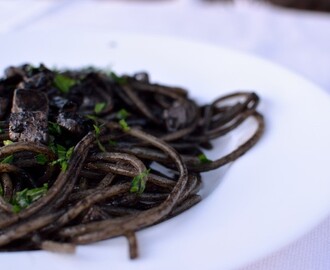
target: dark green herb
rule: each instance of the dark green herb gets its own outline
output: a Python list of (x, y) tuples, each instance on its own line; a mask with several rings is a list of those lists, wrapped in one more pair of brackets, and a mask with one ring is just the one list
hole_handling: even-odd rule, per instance
[(94, 128), (96, 137), (99, 137), (100, 133), (101, 129), (100, 131), (100, 126), (94, 124), (93, 126)]
[(110, 139), (109, 141), (109, 145), (112, 146), (116, 146), (119, 144), (115, 141)]
[(12, 201), (13, 209), (14, 212), (17, 213), (29, 206), (30, 204), (39, 199), (47, 193), (48, 189), (48, 185), (46, 182), (42, 187), (30, 189), (25, 189), (16, 193)]
[(53, 166), (60, 163), (61, 169), (64, 173), (67, 170), (68, 166), (68, 162), (71, 157), (72, 153), (73, 153), (74, 147), (69, 147), (71, 148), (67, 149), (65, 147), (58, 144), (56, 145), (55, 146), (55, 151), (53, 151), (57, 154), (58, 158), (58, 159), (52, 162), (51, 165)]
[(126, 84), (128, 83), (126, 78), (119, 76), (113, 72), (110, 72), (110, 78), (115, 82), (121, 85)]
[(61, 127), (56, 123), (49, 121), (48, 124), (48, 129), (50, 134), (56, 135), (60, 135), (61, 133)]
[(4, 133), (4, 131), (1, 127), (0, 129), (0, 134), (3, 133)]
[(106, 152), (106, 150), (102, 143), (101, 144), (100, 140), (97, 139), (97, 144), (99, 148), (102, 152)]
[(205, 154), (201, 154), (197, 156), (199, 157), (198, 158), (202, 164), (211, 163), (212, 161), (207, 158)]
[(77, 81), (69, 77), (62, 74), (56, 74), (53, 82), (55, 87), (61, 91), (63, 93), (68, 93), (73, 86), (77, 83)]
[(101, 103), (96, 103), (94, 108), (94, 112), (97, 114), (101, 113), (106, 107), (107, 103), (105, 102), (99, 102)]
[(126, 119), (121, 119), (119, 122), (120, 125), (124, 132), (125, 131), (126, 132), (130, 130), (130, 128), (125, 120)]
[(96, 141), (97, 144), (99, 148), (102, 152), (106, 152), (106, 150), (102, 143), (100, 142), (99, 138), (101, 131), (101, 127), (96, 125), (93, 125), (95, 131)]
[(0, 196), (3, 196), (4, 194), (4, 193), (1, 183), (0, 185)]
[(12, 163), (12, 162), (14, 158), (14, 156), (12, 155), (10, 155), (8, 156), (1, 161), (0, 163), (4, 164), (8, 164)]
[(122, 119), (126, 120), (129, 115), (131, 115), (126, 111), (128, 110), (122, 109), (118, 111), (116, 117), (118, 117), (116, 118), (120, 120)]
[(130, 192), (135, 193), (141, 194), (145, 190), (146, 182), (148, 176), (150, 171), (150, 169), (146, 170), (134, 177), (131, 184)]
[(45, 165), (48, 161), (47, 157), (46, 156), (42, 154), (39, 154), (35, 156), (35, 158), (38, 164), (43, 165)]
[(85, 115), (85, 117), (92, 120), (96, 123), (98, 119), (98, 117), (93, 115)]
[(53, 153), (57, 154), (57, 148), (55, 143), (54, 142), (54, 137), (52, 136), (50, 136), (50, 141), (48, 145), (50, 149), (51, 149)]
[(13, 144), (13, 141), (9, 140), (4, 140), (3, 143), (5, 146), (12, 144)]

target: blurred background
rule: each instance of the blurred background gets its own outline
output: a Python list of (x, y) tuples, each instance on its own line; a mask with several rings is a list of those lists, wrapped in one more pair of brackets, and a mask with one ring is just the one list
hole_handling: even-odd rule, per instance
[(132, 33), (170, 36), (200, 41), (235, 49), (257, 55), (287, 67), (324, 88), (330, 89), (330, 78), (327, 73), (330, 68), (330, 31), (329, 0), (69, 0), (0, 0), (0, 34), (24, 31), (45, 31), (50, 33), (54, 31), (91, 32), (122, 31)]
[(330, 1), (326, 0), (268, 0), (274, 4), (292, 8), (303, 9), (309, 10), (320, 11), (329, 12), (330, 10)]

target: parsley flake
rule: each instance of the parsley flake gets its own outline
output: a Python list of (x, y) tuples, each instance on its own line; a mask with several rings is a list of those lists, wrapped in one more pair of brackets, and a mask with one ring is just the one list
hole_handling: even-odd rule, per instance
[(100, 103), (96, 103), (94, 108), (94, 112), (97, 114), (101, 113), (106, 107), (107, 103), (105, 102), (98, 102)]
[(97, 144), (99, 148), (102, 152), (106, 152), (106, 150), (104, 146), (99, 139), (99, 138), (101, 131), (100, 126), (94, 125), (93, 126), (95, 131), (96, 141)]
[(99, 148), (102, 152), (106, 152), (106, 150), (102, 143), (101, 144), (100, 140), (97, 140), (97, 144)]
[(99, 136), (101, 131), (99, 126), (94, 124), (93, 126), (94, 128), (96, 137), (98, 137)]
[(127, 84), (127, 79), (123, 77), (119, 76), (115, 73), (114, 72), (110, 72), (110, 78), (115, 82), (121, 85), (126, 84)]
[(12, 144), (13, 144), (13, 141), (9, 140), (4, 140), (3, 143), (5, 146)]
[(61, 127), (56, 123), (49, 121), (48, 124), (48, 129), (50, 134), (56, 135), (60, 135), (62, 131), (61, 132)]
[(17, 213), (29, 206), (30, 204), (39, 199), (47, 193), (48, 189), (48, 185), (46, 182), (42, 187), (30, 189), (25, 189), (16, 193), (12, 201), (13, 209), (14, 212)]
[(130, 130), (130, 128), (125, 120), (126, 119), (121, 119), (119, 122), (120, 125), (124, 132), (125, 131), (126, 132)]
[(118, 143), (115, 141), (110, 139), (109, 141), (109, 145), (113, 147), (116, 146), (117, 146)]
[(55, 149), (53, 151), (57, 154), (58, 158), (58, 159), (51, 162), (52, 167), (53, 166), (57, 164), (60, 164), (61, 168), (61, 171), (64, 172), (67, 170), (68, 166), (69, 159), (71, 158), (74, 148), (74, 147), (67, 149), (63, 146), (58, 144), (57, 145), (53, 145), (55, 146), (51, 149)]
[(55, 87), (61, 91), (63, 93), (67, 94), (70, 90), (77, 82), (76, 80), (69, 77), (65, 75), (61, 74), (56, 74), (53, 82)]
[(213, 162), (207, 158), (205, 154), (200, 154), (199, 153), (198, 158), (202, 164), (205, 164)]
[(99, 120), (97, 119), (99, 118), (93, 115), (85, 115), (85, 117), (91, 120), (95, 121)]
[(8, 156), (1, 161), (0, 163), (5, 164), (11, 164), (14, 158), (14, 156), (12, 155), (10, 155)]
[(150, 169), (146, 170), (134, 177), (131, 184), (130, 192), (135, 193), (141, 194), (145, 190), (146, 182), (148, 176), (150, 171)]
[(130, 114), (126, 111), (128, 110), (122, 109), (118, 111), (116, 116), (118, 120), (125, 119), (123, 120), (127, 119), (127, 118)]
[(48, 161), (47, 157), (46, 156), (42, 154), (39, 154), (35, 156), (35, 158), (38, 164), (43, 165), (45, 165)]

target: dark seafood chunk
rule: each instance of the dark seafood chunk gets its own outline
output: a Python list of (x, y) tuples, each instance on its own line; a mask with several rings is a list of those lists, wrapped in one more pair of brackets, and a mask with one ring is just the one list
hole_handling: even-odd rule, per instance
[(62, 112), (58, 114), (57, 120), (57, 124), (66, 130), (72, 133), (79, 135), (84, 135), (89, 128), (88, 122), (90, 122), (89, 120), (75, 113), (67, 112)]
[(188, 101), (184, 102), (175, 101), (170, 107), (164, 110), (163, 115), (168, 131), (175, 131), (185, 127), (192, 123), (193, 119), (196, 115), (196, 111), (192, 103)]
[(53, 78), (52, 74), (44, 73), (39, 73), (30, 78), (26, 79), (24, 82), (24, 88), (27, 89), (32, 89), (43, 90), (47, 91), (47, 89), (51, 87), (53, 82)]
[(40, 91), (32, 90), (17, 89), (14, 93), (13, 102), (10, 118), (9, 129), (9, 136), (12, 141), (23, 141), (38, 142), (47, 143), (48, 139), (48, 99), (46, 94)]

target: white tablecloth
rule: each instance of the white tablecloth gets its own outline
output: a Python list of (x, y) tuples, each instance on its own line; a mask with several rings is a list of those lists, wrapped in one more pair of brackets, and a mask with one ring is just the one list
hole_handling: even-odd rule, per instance
[[(285, 10), (255, 1), (241, 0), (233, 4), (215, 3), (211, 1), (191, 0), (162, 0), (156, 1), (106, 0), (0, 0), (0, 37), (8, 33), (24, 31), (59, 31), (92, 31), (100, 32), (119, 31), (150, 34), (159, 34), (187, 38), (233, 48), (260, 56), (287, 67), (317, 84), (330, 93), (330, 14)], [(330, 217), (313, 230), (296, 242), (253, 264), (239, 270), (257, 270), (261, 269), (274, 270), (330, 270)]]

